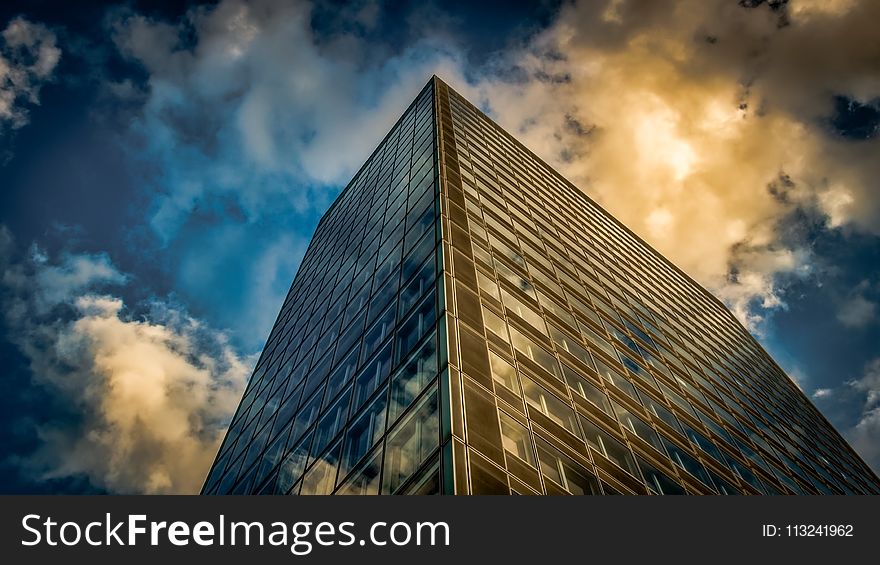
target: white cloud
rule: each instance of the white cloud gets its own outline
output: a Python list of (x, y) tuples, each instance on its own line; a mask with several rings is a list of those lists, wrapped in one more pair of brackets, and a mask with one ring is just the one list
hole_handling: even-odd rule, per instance
[(856, 425), (846, 432), (846, 436), (852, 446), (861, 456), (876, 472), (880, 473), (880, 357), (869, 362), (860, 378), (849, 383), (852, 388), (863, 396), (864, 400), (862, 412)]
[(5, 125), (12, 129), (19, 129), (28, 123), (28, 106), (39, 104), (40, 87), (46, 82), (52, 79), (52, 74), (61, 58), (61, 50), (57, 47), (55, 34), (42, 24), (34, 23), (18, 16), (10, 21), (7, 26), (0, 34), (0, 132)]
[(826, 388), (819, 388), (812, 393), (812, 397), (815, 399), (828, 398), (833, 395), (833, 390)]
[[(124, 56), (143, 65), (149, 75), (147, 103), (134, 131), (143, 135), (148, 151), (162, 164), (161, 193), (151, 219), (153, 230), (166, 241), (173, 238), (190, 213), (202, 203), (218, 197), (232, 197), (248, 219), (253, 220), (280, 207), (298, 215), (320, 213), (359, 166), (438, 66), (456, 55), (424, 39), (393, 55), (353, 33), (339, 32), (318, 39), (312, 29), (310, 3), (225, 0), (215, 6), (194, 8), (176, 26), (131, 13), (120, 14), (112, 27), (116, 43)], [(367, 4), (357, 21), (369, 23), (371, 10)], [(190, 37), (187, 48), (180, 48), (185, 36)]]
[(837, 319), (845, 326), (851, 328), (862, 328), (874, 323), (877, 319), (877, 303), (865, 296), (865, 293), (871, 289), (870, 281), (864, 280), (854, 287), (849, 295), (843, 298), (838, 306)]
[[(432, 72), (484, 107), (505, 127), (680, 267), (723, 299), (750, 330), (760, 334), (769, 312), (785, 307), (788, 282), (812, 275), (815, 261), (808, 238), (790, 227), (802, 212), (823, 218), (827, 227), (880, 233), (880, 201), (873, 190), (880, 173), (880, 138), (852, 142), (834, 137), (827, 126), (835, 93), (866, 103), (880, 96), (874, 21), (880, 20), (880, 3), (864, 1), (798, 2), (775, 12), (766, 5), (748, 9), (728, 0), (689, 0), (669, 6), (604, 1), (567, 3), (547, 29), (491, 58), (491, 63), (480, 69), (467, 68), (466, 47), (446, 31), (453, 23), (413, 15), (400, 23), (404, 46), (396, 49), (359, 32), (376, 24), (373, 4), (348, 24), (319, 37), (311, 26), (312, 6), (307, 2), (222, 0), (218, 5), (193, 8), (179, 22), (167, 22), (130, 12), (119, 12), (112, 29), (119, 51), (147, 71), (145, 105), (132, 130), (140, 139), (139, 152), (157, 161), (156, 197), (149, 220), (160, 240), (171, 244), (194, 213), (232, 201), (244, 224), (252, 226), (269, 215), (286, 214), (292, 224), (311, 222), (330, 202)], [(297, 233), (300, 247), (309, 234)], [(263, 246), (251, 254), (273, 253)]]
[(19, 262), (13, 261), (10, 233), (3, 227), (3, 289), (7, 299), (6, 322), (13, 342), (29, 361), (34, 383), (42, 387), (75, 416), (75, 423), (51, 418), (37, 428), (42, 444), (33, 455), (20, 463), (25, 471), (46, 478), (86, 475), (94, 486), (120, 493), (194, 493), (199, 489), (241, 393), (249, 368), (248, 361), (237, 355), (223, 333), (213, 330), (166, 301), (153, 301), (142, 316), (135, 318), (118, 295), (108, 293), (127, 281), (105, 255), (65, 255), (56, 263), (42, 251), (32, 252)]
[(782, 14), (763, 5), (749, 10), (728, 1), (693, 0), (669, 5), (622, 2), (577, 2), (565, 5), (556, 21), (520, 51), (509, 53), (498, 65), (514, 71), (500, 78), (491, 74), (473, 86), (500, 123), (678, 265), (725, 300), (748, 327), (758, 332), (768, 312), (785, 306), (786, 281), (810, 275), (814, 261), (808, 240), (789, 228), (803, 210), (824, 217), (828, 228), (846, 227), (880, 234), (880, 203), (875, 189), (880, 170), (880, 138), (854, 143), (835, 138), (826, 125), (833, 112), (831, 93), (866, 102), (880, 96), (880, 70), (872, 63), (880, 54), (873, 22), (880, 18), (880, 4), (873, 2), (791, 2), (789, 24), (780, 28)]

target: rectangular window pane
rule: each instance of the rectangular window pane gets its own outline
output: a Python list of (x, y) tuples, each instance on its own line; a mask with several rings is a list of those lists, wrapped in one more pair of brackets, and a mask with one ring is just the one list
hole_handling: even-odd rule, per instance
[(587, 419), (581, 416), (581, 423), (587, 438), (587, 443), (592, 449), (611, 461), (632, 475), (638, 477), (638, 473), (633, 456), (629, 449), (623, 444), (599, 428)]
[(500, 412), (500, 418), (502, 438), (502, 443), (505, 451), (513, 455), (526, 462), (530, 465), (535, 466), (535, 458), (528, 429), (511, 417), (503, 412)]
[(340, 474), (344, 475), (357, 464), (364, 455), (371, 449), (384, 433), (387, 401), (387, 394), (379, 393), (371, 404), (367, 406), (361, 415), (356, 417), (349, 426), (346, 436), (343, 451), (343, 457)]
[(388, 419), (392, 423), (409, 407), (412, 402), (435, 377), (438, 369), (436, 333), (433, 333), (421, 347), (414, 353), (394, 375), (391, 382), (391, 396)]
[(571, 390), (594, 405), (607, 414), (612, 415), (612, 406), (607, 396), (604, 392), (568, 366), (563, 364), (563, 372), (566, 382)]
[(390, 432), (386, 444), (383, 486), (383, 493), (389, 494), (397, 491), (418, 469), (428, 458), (439, 445), (439, 417), (438, 394), (436, 388), (423, 398), (413, 411)]
[(580, 432), (577, 423), (574, 411), (570, 406), (529, 378), (522, 377), (523, 392), (530, 410), (535, 410), (543, 414), (576, 436), (580, 437)]
[(510, 327), (511, 341), (515, 350), (523, 355), (558, 378), (561, 378), (559, 367), (555, 356), (542, 347), (538, 345), (531, 339), (515, 329)]

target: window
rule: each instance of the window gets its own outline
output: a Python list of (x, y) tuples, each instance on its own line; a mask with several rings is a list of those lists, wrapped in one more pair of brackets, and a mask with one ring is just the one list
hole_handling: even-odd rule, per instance
[(536, 443), (539, 463), (542, 474), (545, 478), (553, 481), (572, 494), (577, 495), (596, 495), (601, 493), (597, 480), (592, 474), (546, 442), (538, 438)]
[(367, 331), (364, 336), (361, 358), (363, 362), (370, 358), (372, 355), (391, 334), (393, 330), (395, 322), (395, 310), (393, 306), (389, 306), (374, 324)]
[(396, 492), (419, 468), (439, 446), (439, 417), (438, 394), (436, 387), (430, 393), (426, 394), (413, 411), (398, 424), (389, 434), (386, 445), (383, 487), (383, 493), (388, 494)]
[(361, 372), (355, 379), (354, 388), (353, 410), (358, 410), (363, 404), (384, 381), (389, 376), (391, 365), (391, 343), (389, 342), (378, 354)]
[(591, 355), (579, 342), (554, 326), (550, 324), (550, 333), (551, 337), (559, 349), (566, 351), (586, 365), (591, 368), (595, 368)]
[(410, 282), (406, 284), (401, 292), (399, 302), (399, 312), (401, 316), (407, 313), (429, 288), (433, 286), (436, 272), (435, 267), (435, 262), (433, 254), (422, 266), (416, 275)]
[(490, 277), (477, 270), (477, 275), (479, 287), (482, 292), (500, 301), (501, 299), (497, 283)]
[(707, 472), (701, 463), (684, 450), (668, 440), (664, 440), (664, 445), (672, 461), (681, 468), (707, 485), (711, 486), (712, 482)]
[(369, 324), (378, 317), (381, 312), (384, 312), (385, 308), (394, 301), (398, 288), (398, 282), (397, 277), (392, 277), (384, 286), (377, 290), (373, 298), (370, 303), (367, 323)]
[(301, 476), (305, 468), (308, 457), (312, 437), (310, 433), (302, 440), (283, 458), (278, 471), (278, 479), (276, 485), (276, 492), (279, 494), (286, 494), (291, 487)]
[(334, 369), (327, 381), (324, 404), (325, 407), (342, 389), (345, 385), (349, 383), (355, 372), (358, 364), (358, 356), (359, 352), (358, 348), (353, 348), (348, 355), (338, 367)]
[(400, 414), (404, 412), (421, 392), (428, 383), (432, 381), (437, 373), (437, 355), (436, 332), (401, 366), (392, 378), (391, 385), (391, 396), (388, 420), (393, 423)]
[(311, 397), (303, 406), (295, 418), (292, 428), (290, 439), (293, 442), (299, 439), (300, 435), (306, 431), (316, 419), (320, 409), (321, 403), (321, 394), (319, 393)]
[[(377, 448), (376, 452), (365, 461), (360, 468), (353, 472), (351, 477), (339, 488), (336, 494), (343, 495), (375, 495), (379, 494), (379, 481), (382, 459), (382, 450)], [(340, 471), (340, 475), (344, 474)]]
[(384, 433), (387, 401), (387, 395), (381, 392), (371, 404), (366, 407), (363, 412), (352, 421), (347, 432), (343, 452), (341, 474), (345, 475), (370, 450)]
[(329, 443), (343, 428), (347, 419), (350, 399), (350, 389), (348, 389), (327, 411), (321, 418), (315, 430), (315, 437), (311, 452), (313, 457), (320, 454)]
[(630, 412), (625, 408), (616, 402), (613, 404), (616, 415), (624, 427), (648, 443), (663, 454), (663, 447), (657, 432), (648, 424)]
[(613, 415), (611, 404), (607, 396), (604, 392), (568, 366), (563, 364), (563, 372), (566, 382), (571, 390), (594, 405), (607, 414)]
[(601, 377), (609, 384), (632, 398), (638, 402), (638, 396), (634, 386), (631, 382), (618, 372), (597, 358), (596, 361), (596, 367)]
[(495, 382), (519, 395), (519, 388), (517, 384), (516, 370), (513, 366), (503, 358), (490, 350), (489, 355), (490, 365), (493, 378)]
[(542, 316), (532, 308), (526, 305), (512, 294), (507, 291), (502, 289), (502, 300), (506, 308), (524, 320), (542, 334), (547, 334), (546, 326)]
[(710, 441), (704, 436), (689, 426), (685, 425), (684, 428), (687, 437), (691, 440), (692, 444), (718, 461), (723, 462), (724, 460), (719, 449)]
[(581, 423), (587, 438), (587, 443), (589, 447), (632, 475), (638, 477), (638, 473), (633, 455), (627, 447), (619, 441), (600, 429), (594, 424), (581, 415)]
[(530, 465), (535, 466), (535, 459), (528, 429), (511, 417), (503, 412), (499, 412), (502, 437), (502, 443), (505, 451), (517, 457)]
[(616, 351), (609, 341), (602, 336), (601, 336), (591, 328), (583, 323), (579, 323), (579, 328), (585, 340), (595, 347), (597, 347), (603, 351), (613, 359), (617, 359)]
[(407, 355), (428, 331), (434, 328), (434, 324), (436, 315), (435, 298), (435, 294), (432, 290), (424, 299), (411, 315), (400, 326), (397, 332), (395, 359), (398, 361)]
[(312, 463), (310, 468), (303, 477), (301, 489), (299, 494), (306, 495), (325, 495), (331, 493), (335, 485), (337, 468), (339, 460), (339, 455), (341, 447), (341, 441), (338, 441), (333, 448), (330, 449), (324, 454)]
[(642, 394), (643, 405), (656, 417), (670, 426), (677, 432), (682, 433), (680, 425), (675, 415), (662, 404), (646, 394)]
[(580, 432), (576, 420), (575, 413), (569, 405), (530, 379), (523, 376), (522, 381), (524, 394), (531, 414), (531, 410), (536, 410), (573, 434), (580, 437)]
[(534, 287), (532, 283), (518, 274), (498, 260), (494, 260), (493, 263), (496, 271), (499, 277), (506, 280), (519, 290), (525, 294), (536, 300), (536, 296)]
[[(577, 322), (568, 309), (560, 305), (554, 300), (550, 298), (544, 293), (539, 291), (537, 295), (539, 303), (549, 312), (555, 315), (574, 328), (577, 328)], [(559, 294), (563, 293), (561, 288), (557, 286)]]
[(646, 462), (642, 459), (638, 457), (638, 464), (644, 476), (650, 491), (655, 494), (662, 495), (682, 495), (687, 494), (683, 487), (675, 481)]
[(482, 307), (484, 326), (491, 332), (507, 342), (509, 342), (506, 321), (500, 317), (486, 307)]
[(556, 357), (517, 330), (510, 327), (511, 341), (515, 350), (541, 367), (556, 377), (561, 378), (560, 372)]

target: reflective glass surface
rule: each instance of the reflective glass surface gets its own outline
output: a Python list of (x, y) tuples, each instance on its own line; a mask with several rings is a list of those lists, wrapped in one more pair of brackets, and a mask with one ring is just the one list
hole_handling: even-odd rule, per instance
[(203, 493), (331, 494), (811, 494), (880, 493), (878, 479), (723, 304), (613, 218), (437, 77), (431, 80), (321, 219), (203, 488)]

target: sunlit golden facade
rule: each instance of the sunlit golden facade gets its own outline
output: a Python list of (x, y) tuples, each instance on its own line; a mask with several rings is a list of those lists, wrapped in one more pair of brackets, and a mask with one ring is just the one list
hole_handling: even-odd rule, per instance
[(733, 494), (880, 493), (878, 479), (735, 318), (714, 298), (436, 77), (428, 84), (321, 220), (204, 488), (204, 493), (349, 494)]

